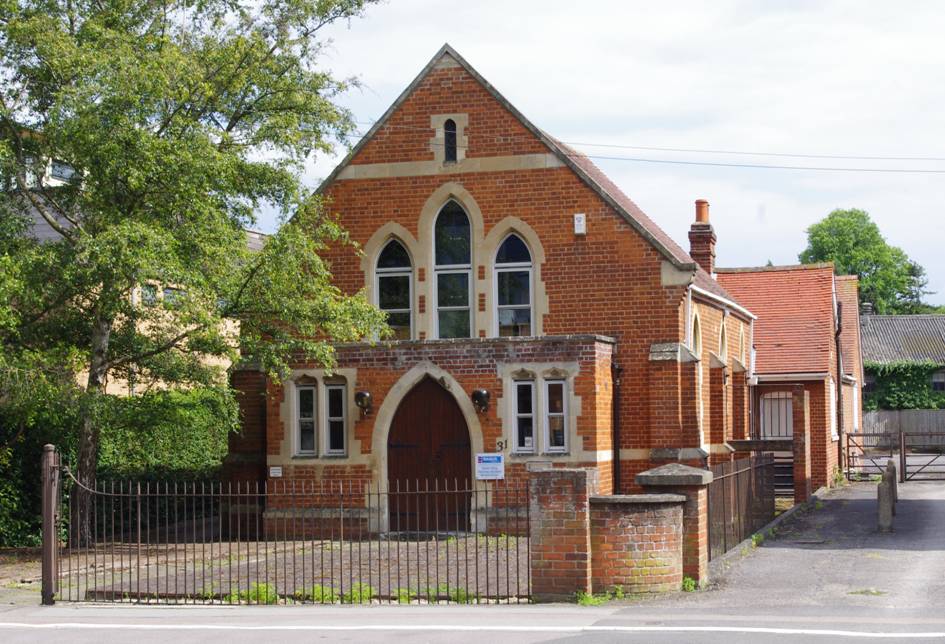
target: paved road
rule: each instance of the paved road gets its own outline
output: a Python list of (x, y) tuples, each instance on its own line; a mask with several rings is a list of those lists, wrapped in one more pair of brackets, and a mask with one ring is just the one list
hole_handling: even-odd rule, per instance
[(875, 532), (875, 486), (862, 483), (831, 493), (819, 507), (796, 519), (758, 548), (728, 560), (718, 585), (702, 592), (590, 608), (570, 605), (468, 607), (379, 606), (371, 607), (190, 607), (78, 606), (61, 604), (51, 608), (23, 605), (0, 606), (0, 636), (4, 643), (66, 640), (70, 642), (188, 642), (225, 641), (229, 643), (266, 641), (441, 642), (471, 643), (580, 641), (745, 643), (828, 642), (881, 639), (889, 642), (945, 641), (945, 483), (910, 483), (902, 487), (895, 534), (883, 536)]

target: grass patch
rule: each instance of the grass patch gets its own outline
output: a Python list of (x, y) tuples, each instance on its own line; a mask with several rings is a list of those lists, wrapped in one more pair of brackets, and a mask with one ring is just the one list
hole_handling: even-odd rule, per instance
[(683, 592), (694, 592), (698, 589), (698, 585), (696, 581), (692, 578), (687, 576), (683, 578), (682, 587)]
[(576, 595), (576, 603), (582, 606), (600, 606), (610, 601), (611, 597), (609, 593), (602, 593), (596, 594), (579, 591)]
[(341, 596), (341, 603), (350, 604), (354, 604), (369, 603), (376, 596), (377, 592), (374, 588), (366, 584), (360, 582), (353, 585), (349, 590)]
[(883, 596), (888, 594), (887, 592), (872, 588), (867, 588), (848, 592), (849, 595), (877, 596)]
[(252, 604), (262, 604), (269, 605), (278, 603), (279, 599), (278, 595), (274, 586), (264, 583), (253, 583), (249, 589), (231, 592), (227, 597), (227, 602), (231, 604), (247, 603)]
[(296, 591), (295, 598), (301, 601), (310, 601), (315, 603), (336, 604), (341, 599), (338, 593), (330, 586), (324, 586), (319, 583), (306, 590)]

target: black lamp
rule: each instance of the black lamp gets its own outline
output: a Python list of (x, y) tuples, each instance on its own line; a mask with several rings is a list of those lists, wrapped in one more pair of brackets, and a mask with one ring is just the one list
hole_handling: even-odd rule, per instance
[(482, 389), (476, 389), (471, 393), (471, 397), (473, 404), (477, 411), (484, 412), (488, 410), (490, 396), (489, 391)]
[(366, 391), (356, 391), (354, 398), (356, 406), (366, 415), (370, 413), (372, 406), (372, 397), (370, 393)]

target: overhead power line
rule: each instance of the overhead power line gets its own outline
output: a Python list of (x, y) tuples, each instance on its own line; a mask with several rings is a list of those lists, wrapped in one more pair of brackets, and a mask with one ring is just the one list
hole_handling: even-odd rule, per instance
[[(571, 157), (582, 157), (595, 160), (710, 167), (723, 167), (749, 169), (763, 169), (826, 172), (913, 174), (945, 174), (945, 169), (923, 168), (889, 168), (814, 166), (767, 164), (666, 159), (588, 154), (563, 150), (565, 155)], [(875, 157), (796, 155), (773, 153), (758, 153), (770, 156), (847, 159), (906, 160), (906, 157)], [(697, 152), (698, 150), (611, 145), (605, 147), (633, 149), (646, 149), (656, 151), (681, 151)], [(388, 127), (428, 132), (429, 128), (389, 125)], [(562, 142), (570, 146), (589, 146), (597, 144)], [(364, 136), (368, 132), (355, 132), (351, 135)], [(938, 158), (926, 157), (921, 160), (934, 161)], [(731, 153), (735, 154), (754, 154), (752, 153)], [(945, 161), (945, 157), (939, 160)]]

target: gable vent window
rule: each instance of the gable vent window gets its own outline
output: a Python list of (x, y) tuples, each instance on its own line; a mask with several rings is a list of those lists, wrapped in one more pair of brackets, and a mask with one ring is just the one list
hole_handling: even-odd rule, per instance
[(531, 297), (532, 265), (530, 252), (524, 242), (517, 235), (513, 234), (508, 236), (499, 248), (496, 258), (496, 294), (498, 335), (503, 337), (514, 336), (532, 336), (532, 310)]
[(444, 124), (444, 163), (455, 163), (457, 160), (457, 127), (454, 119), (447, 119)]
[(437, 310), (437, 338), (471, 338), (471, 233), (469, 219), (460, 205), (454, 201), (449, 201), (441, 210), (435, 224), (435, 282)]
[(397, 340), (409, 340), (412, 336), (412, 267), (410, 258), (404, 246), (395, 240), (391, 240), (383, 249), (378, 259), (376, 271), (377, 306), (388, 315), (387, 322)]

